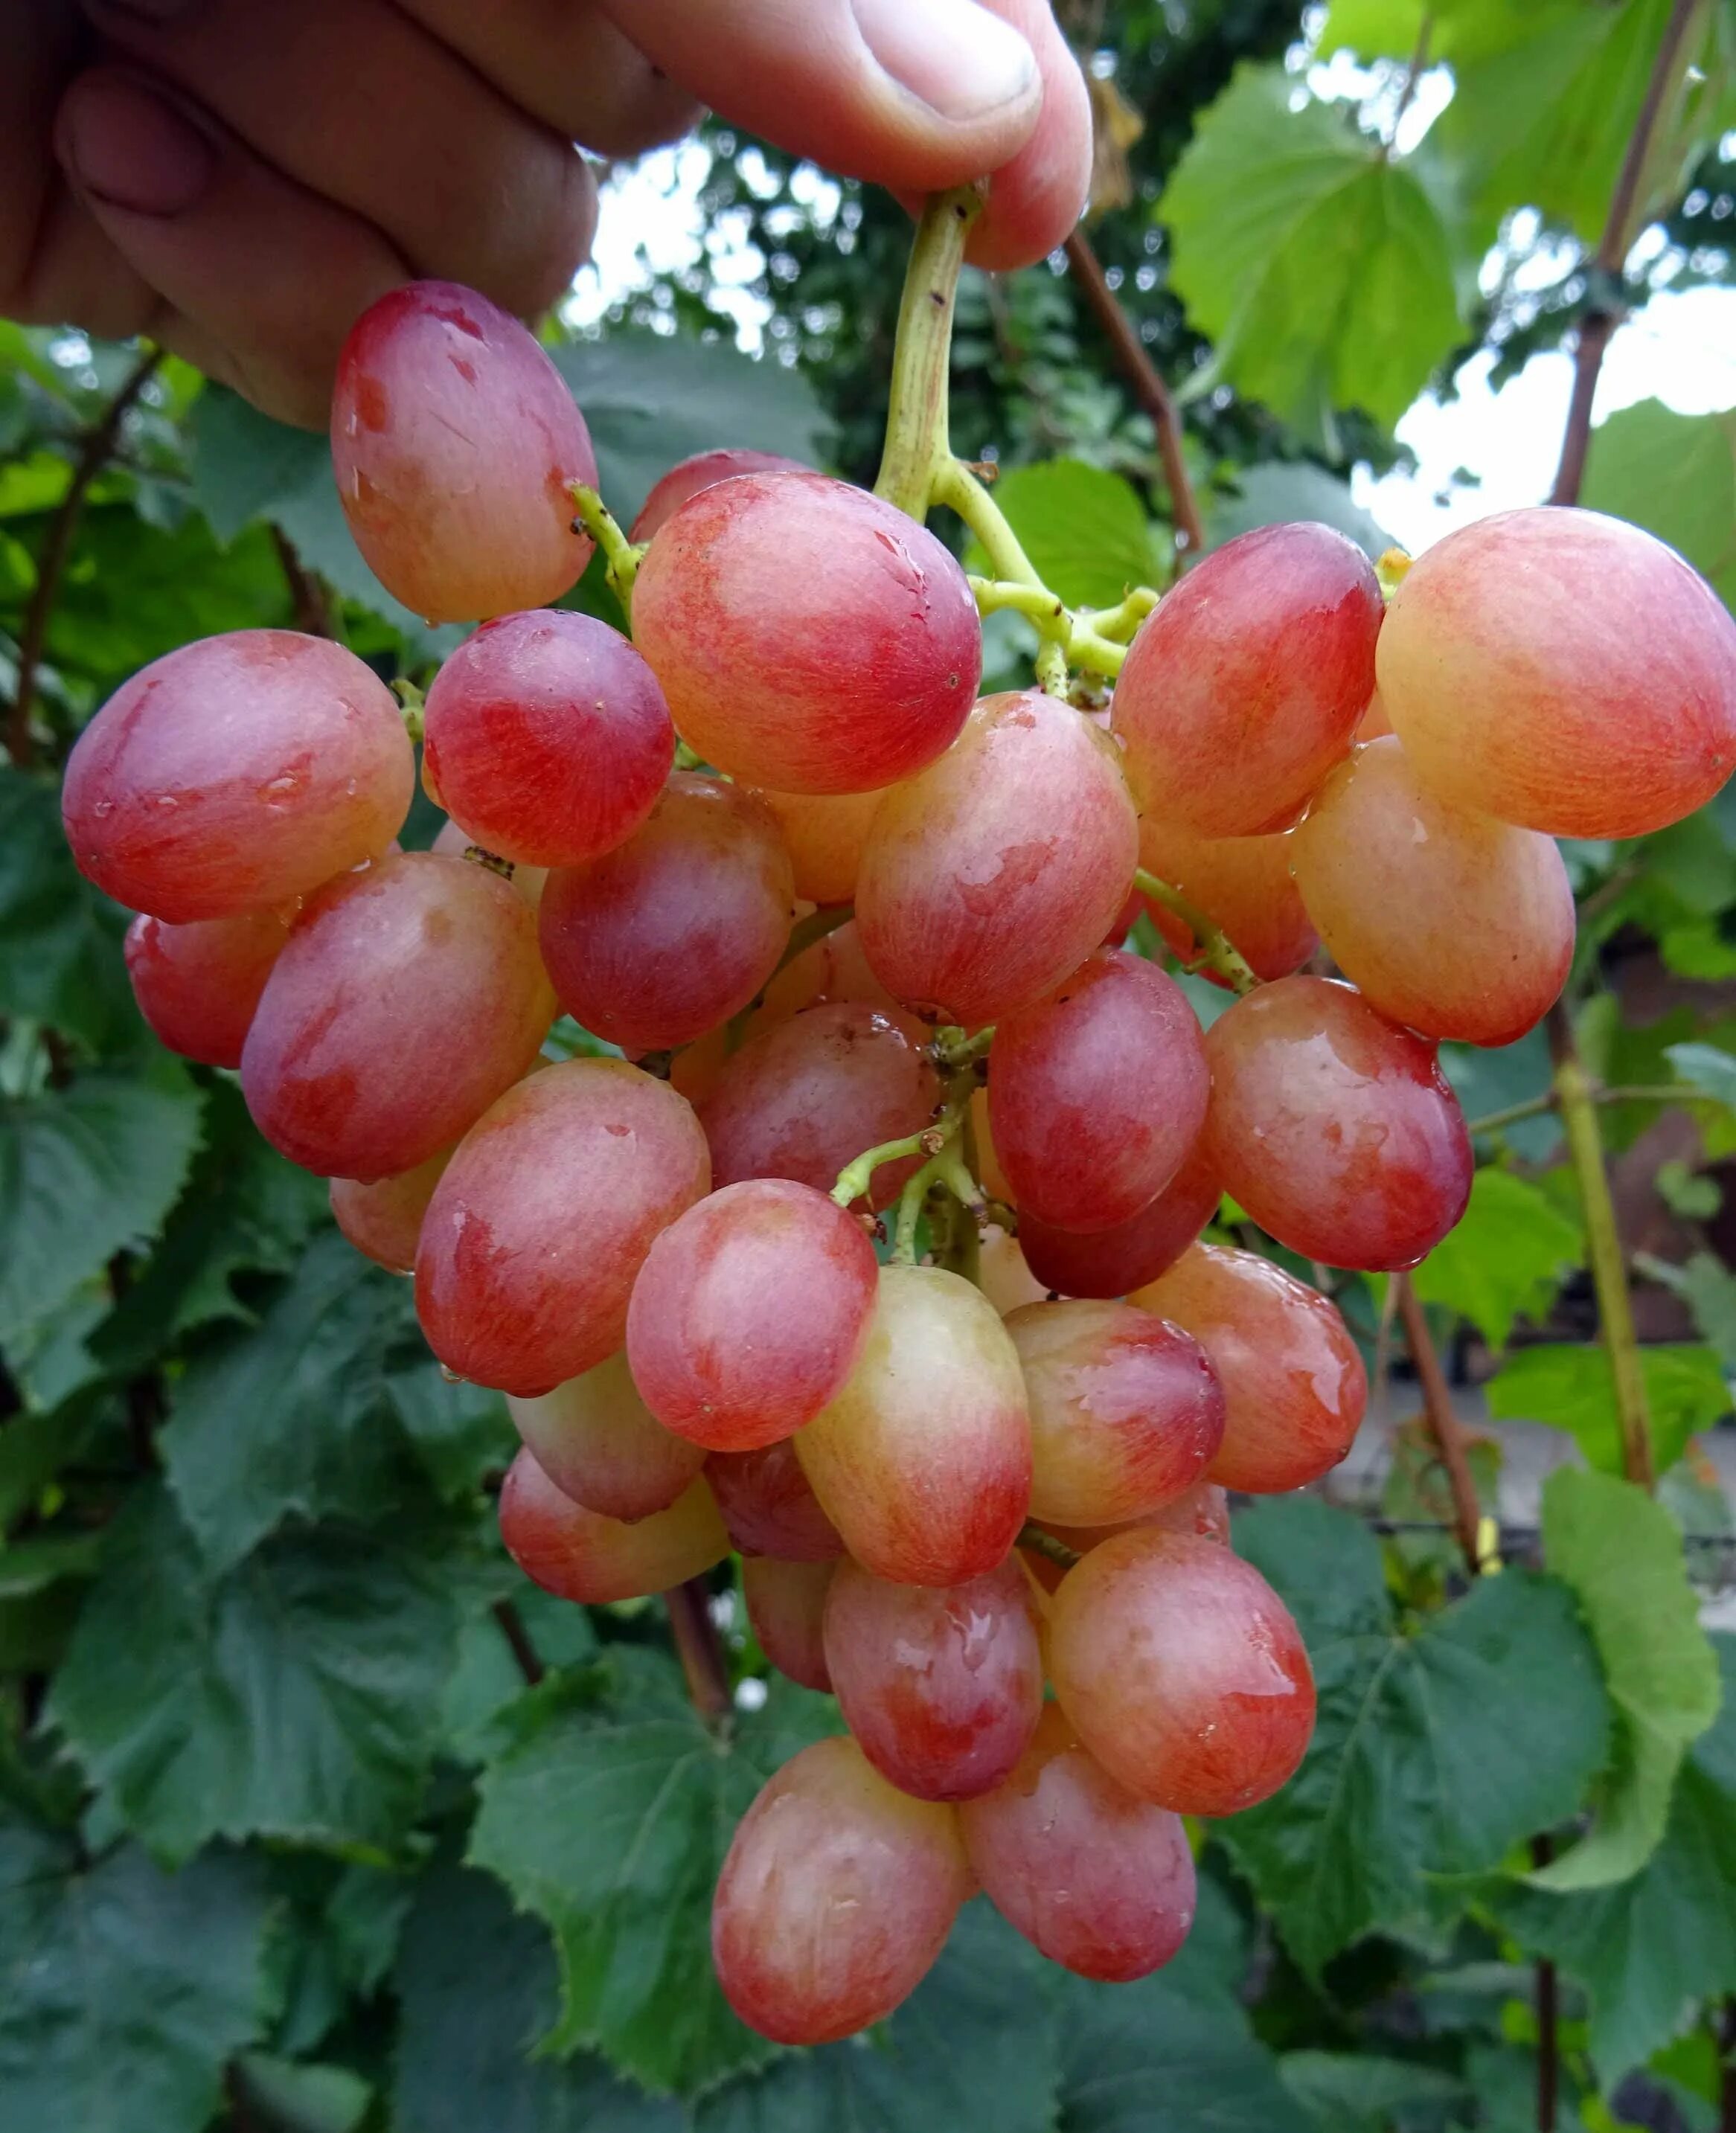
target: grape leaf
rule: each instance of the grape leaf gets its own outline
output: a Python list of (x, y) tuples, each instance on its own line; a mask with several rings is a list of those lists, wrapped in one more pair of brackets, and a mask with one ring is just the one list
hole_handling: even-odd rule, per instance
[(1539, 1886), (1560, 1890), (1595, 1888), (1626, 1879), (1641, 1867), (1663, 1837), (1674, 1777), (1689, 1745), (1710, 1726), (1719, 1707), (1718, 1657), (1699, 1622), (1697, 1598), (1687, 1577), (1681, 1533), (1668, 1511), (1637, 1486), (1601, 1474), (1564, 1467), (1550, 1476), (1542, 1492), (1544, 1555), (1552, 1573), (1572, 1588), (1594, 1642), (1618, 1719), (1612, 1766), (1605, 1774), (1591, 1833), (1533, 1878)]
[(207, 2124), (218, 2107), (224, 2065), (232, 2051), (258, 2036), (268, 2010), (263, 1958), (268, 1905), (256, 1864), (229, 1852), (210, 1851), (173, 1876), (159, 1871), (137, 1847), (125, 1846), (93, 1866), (78, 1867), (66, 1847), (30, 1832), (0, 1831), (0, 2122), (19, 2129), (61, 2127), (83, 2133), (175, 2133)]
[(1452, 2074), (1429, 2064), (1367, 2054), (1304, 2049), (1285, 2052), (1278, 2063), (1284, 2084), (1324, 2133), (1386, 2133), (1397, 2115), (1423, 2106), (1438, 2111), (1464, 2101), (1466, 2086)]
[(56, 792), (51, 785), (0, 764), (0, 1015), (36, 1020), (99, 1053), (142, 1038), (145, 1028), (132, 999), (119, 951), (128, 915), (98, 893), (77, 871), (65, 843)]
[[(1275, 1918), (1293, 1955), (1310, 1973), (1370, 1927), (1402, 1925), (1423, 1908), (1425, 1874), (1471, 1874), (1493, 1866), (1513, 1842), (1572, 1813), (1605, 1755), (1611, 1718), (1594, 1652), (1565, 1585), (1517, 1568), (1478, 1581), (1470, 1593), (1408, 1634), (1395, 1626), (1377, 1543), (1355, 1519), (1309, 1500), (1266, 1505), (1236, 1522), (1237, 1549), (1265, 1573), (1297, 1616), (1314, 1669), (1320, 1708), (1313, 1742), (1296, 1776), (1275, 1798), (1218, 1824), (1218, 1833)], [(1534, 1714), (1536, 1725), (1514, 1728), (1516, 1707)]]
[(185, 1859), (210, 1837), (263, 1834), (301, 1842), (397, 1852), (416, 1811), (436, 1737), (440, 1696), (452, 1661), (456, 1618), (446, 1577), (383, 1535), (328, 1529), (277, 1536), (213, 1582), (166, 1490), (150, 1485), (133, 1493), (111, 1529), (102, 1572), (89, 1594), (48, 1707), (88, 1771), (108, 1792), (122, 1821), (165, 1861)]
[[(1497, 1418), (1537, 1421), (1570, 1432), (1595, 1469), (1618, 1476), (1623, 1469), (1622, 1442), (1613, 1378), (1607, 1354), (1601, 1346), (1546, 1343), (1519, 1350), (1484, 1388), (1488, 1412)], [(1730, 1401), (1721, 1365), (1714, 1351), (1705, 1346), (1652, 1344), (1641, 1350), (1641, 1367), (1647, 1395), (1649, 1428), (1657, 1469), (1665, 1472), (1677, 1461), (1691, 1435), (1717, 1423), (1729, 1410)]]
[[(1011, 469), (996, 481), (993, 495), (1045, 584), (1070, 606), (1103, 607), (1116, 604), (1133, 587), (1151, 584), (1160, 571), (1144, 508), (1131, 485), (1121, 477), (1077, 459), (1059, 458)], [(972, 571), (993, 575), (985, 555), (974, 548), (968, 566)]]
[(1623, 409), (1608, 418), (1593, 432), (1580, 499), (1584, 505), (1630, 520), (1670, 543), (1713, 583), (1728, 604), (1736, 605), (1736, 411), (1688, 416), (1651, 399)]
[(369, 2082), (347, 2068), (335, 2065), (306, 2064), (262, 2053), (248, 2051), (237, 2058), (232, 2073), (233, 2091), (243, 2124), (258, 2123), (297, 2133), (357, 2133), (368, 2113), (374, 2094)]
[(1445, 1306), (1474, 1323), (1493, 1349), (1504, 1348), (1517, 1317), (1540, 1317), (1546, 1312), (1565, 1274), (1584, 1262), (1583, 1225), (1565, 1216), (1538, 1188), (1492, 1165), (1477, 1171), (1467, 1211), (1458, 1227), (1417, 1268), (1412, 1278), (1415, 1293), (1425, 1301)]
[(486, 1388), (447, 1380), (412, 1327), (416, 1352), (407, 1360), (393, 1358), (384, 1384), (393, 1413), (412, 1444), (429, 1478), (444, 1500), (455, 1501), (473, 1492), (489, 1472), (504, 1471), (519, 1446), (502, 1395)]

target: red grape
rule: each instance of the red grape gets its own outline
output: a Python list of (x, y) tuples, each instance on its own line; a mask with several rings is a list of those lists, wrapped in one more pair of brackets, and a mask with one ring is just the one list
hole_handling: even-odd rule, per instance
[(832, 1686), (827, 1664), (823, 1638), (823, 1617), (837, 1560), (803, 1561), (756, 1555), (745, 1558), (741, 1567), (742, 1591), (750, 1625), (770, 1664), (779, 1672), (803, 1686), (822, 1692), (829, 1692)]
[[(928, 1056), (888, 1018), (867, 1006), (842, 1002), (814, 1008), (750, 1039), (727, 1063), (700, 1113), (711, 1148), (714, 1173), (720, 1186), (759, 1177), (788, 1177), (829, 1193), (842, 1168), (868, 1148), (919, 1132), (932, 1122), (941, 1094), (938, 1074)], [(875, 1210), (889, 1206), (920, 1161), (914, 1157), (876, 1170), (868, 1198)]]
[(992, 1305), (962, 1277), (940, 1269), (889, 1264), (881, 1269), (876, 1306), (863, 1355), (842, 1392), (797, 1438), (798, 1454), (817, 1496), (856, 1560), (877, 1576), (899, 1583), (951, 1587), (993, 1568), (1006, 1557), (1029, 1508), (1031, 1433), (1017, 1353)]
[(824, 1644), (827, 1667), (844, 1717), (869, 1761), (899, 1789), (924, 1799), (958, 1801), (989, 1791), (1005, 1779), (1020, 1760), (1043, 1707), (1043, 1668), (1025, 1574), (1015, 1559), (957, 1586), (938, 1589), (885, 1582), (847, 1558), (837, 1565), (824, 1611)]
[[(1225, 1488), (1213, 1481), (1200, 1481), (1174, 1500), (1135, 1519), (1106, 1526), (1071, 1527), (1048, 1520), (1039, 1522), (1041, 1529), (1082, 1557), (1120, 1533), (1137, 1529), (1155, 1529), (1201, 1538), (1227, 1548), (1231, 1543), (1231, 1523)], [(1039, 1551), (1027, 1547), (1020, 1550), (1027, 1570), (1048, 1592), (1055, 1591), (1065, 1571), (1060, 1564)]]
[(1136, 1519), (1183, 1494), (1203, 1477), (1225, 1435), (1225, 1393), (1205, 1350), (1191, 1335), (1145, 1309), (1114, 1302), (1070, 1301), (1028, 1304), (1005, 1321), (1023, 1370), (1030, 1406), (1033, 1461), (1030, 1513), (1040, 1520), (1090, 1527)]
[(832, 796), (810, 796), (764, 790), (757, 795), (776, 818), (791, 858), (796, 893), (821, 907), (847, 903), (853, 897), (870, 828), (884, 795), (879, 792)]
[(1169, 1185), (1198, 1139), (1206, 1114), (1210, 1084), (1200, 1026), (1181, 988), (1150, 962), (1126, 951), (1102, 949), (1092, 955), (1057, 990), (999, 1023), (991, 1053), (988, 1105), (994, 1148), (1017, 1206), (1044, 1223), (1078, 1231), (1110, 1230), (1132, 1220)]
[(449, 282), (423, 281), (391, 291), (362, 313), (341, 350), (330, 419), (334, 466), (345, 517), (362, 554), (388, 591), (428, 621), (470, 621), (547, 604), (569, 590), (584, 571), (594, 543), (573, 528), (572, 483), (596, 485), (596, 465), (586, 425), (552, 363), (525, 326), (475, 291)]
[(779, 472), (740, 475), (692, 495), (657, 533), (638, 573), (633, 600), (634, 637), (663, 686), (678, 731), (702, 758), (746, 782), (791, 793), (860, 793), (910, 777), (948, 748), (967, 715), (981, 672), (981, 634), (974, 600), (959, 565), (932, 533), (871, 494), (815, 474)]
[(487, 621), (447, 659), (428, 691), (424, 710), (424, 769), (437, 787), (441, 803), (471, 840), (498, 856), (546, 869), (577, 864), (619, 845), (647, 817), (663, 789), (673, 759), (674, 733), (656, 677), (628, 640), (601, 621), (584, 614), (539, 609)]
[(1439, 1071), (1434, 1044), (1386, 1021), (1352, 987), (1314, 977), (1292, 976), (1247, 994), (1215, 1023), (1206, 1038), (1214, 1087), (1203, 1143), (1226, 1188), (1258, 1225), (1294, 1251), (1329, 1265), (1395, 1271), (1415, 1265), (1458, 1223), (1468, 1199), (1473, 1158), (1459, 1105)]
[(1560, 992), (1572, 961), (1576, 927), (1573, 893), (1560, 851), (1551, 837), (1442, 803), (1418, 776), (1398, 739), (1391, 736), (1363, 747), (1333, 772), (1292, 838), (1296, 886), (1337, 965), (1378, 1012), (1429, 1036), (1498, 1047), (1515, 1041), (1538, 1023)]
[(543, 1473), (566, 1495), (587, 1509), (614, 1519), (634, 1522), (665, 1509), (686, 1490), (704, 1464), (703, 1450), (664, 1428), (645, 1405), (635, 1388), (624, 1354), (619, 1352), (540, 1398), (508, 1399), (514, 1427)]
[(632, 1284), (655, 1236), (710, 1188), (706, 1143), (690, 1106), (666, 1085), (620, 1061), (581, 1059), (545, 1068), (501, 1097), (464, 1139), (427, 1211), (416, 1264), (417, 1307), (424, 1333), (438, 1359), (457, 1375), (524, 1398), (539, 1395), (596, 1366), (622, 1346)]
[(1107, 934), (1126, 901), (1137, 861), (1137, 823), (1112, 742), (1068, 704), (1035, 690), (989, 696), (976, 706), (957, 744), (937, 764), (885, 796), (868, 838), (857, 887), (856, 924), (870, 968), (895, 995), (928, 1018), (976, 1028), (1035, 1001), (1058, 985)]
[(712, 1962), (725, 1995), (740, 2017), (764, 2035), (791, 2045), (839, 2040), (885, 2017), (908, 1996), (932, 1966), (972, 1884), (952, 1809), (909, 1798), (885, 1783), (848, 1738), (831, 1737), (806, 1747), (769, 1781), (737, 1827), (716, 1886), (712, 1922)]
[(338, 1228), (354, 1249), (393, 1272), (407, 1274), (412, 1270), (422, 1226), (428, 1204), (454, 1151), (447, 1147), (405, 1172), (369, 1182), (332, 1177), (329, 1189), (330, 1205)]
[(779, 971), (766, 988), (763, 1004), (755, 1013), (750, 1035), (816, 1005), (848, 1002), (869, 1005), (887, 1015), (914, 1038), (923, 1028), (917, 1018), (910, 1017), (869, 969), (854, 919), (809, 945)]
[(745, 448), (721, 448), (701, 452), (680, 461), (655, 484), (631, 526), (629, 538), (635, 544), (648, 543), (662, 525), (691, 497), (729, 478), (750, 473), (813, 471), (802, 462), (775, 454)]
[(120, 687), (85, 728), (69, 758), (61, 798), (65, 834), (80, 870), (118, 902), (177, 924), (291, 903), (332, 877), (386, 850), (405, 819), (413, 792), (414, 758), (395, 700), (369, 669), (340, 645), (281, 629), (238, 630), (188, 644), (151, 663)]
[(1222, 1443), (1210, 1466), (1212, 1478), (1227, 1487), (1249, 1493), (1274, 1493), (1303, 1487), (1339, 1464), (1349, 1450), (1366, 1409), (1367, 1378), (1362, 1359), (1340, 1313), (1330, 1300), (1255, 1253), (1197, 1245), (1132, 1301), (1187, 1329), (1202, 1345), (1222, 1381), (1227, 1406)]
[(528, 1448), (520, 1448), (501, 1489), (499, 1512), (502, 1539), (518, 1568), (544, 1590), (572, 1601), (599, 1606), (668, 1590), (711, 1567), (728, 1553), (727, 1538), (703, 1480), (696, 1477), (668, 1508), (630, 1524), (597, 1514), (576, 1503), (545, 1475)]
[[(1300, 969), (1319, 946), (1319, 936), (1291, 876), (1292, 835), (1206, 839), (1174, 824), (1147, 817), (1140, 822), (1140, 864), (1179, 892), (1218, 925), (1261, 980), (1272, 980)], [(1199, 946), (1189, 926), (1160, 903), (1148, 898), (1145, 905), (1165, 943), (1184, 961), (1193, 960)]]
[(862, 1350), (875, 1298), (878, 1263), (859, 1220), (810, 1187), (782, 1179), (760, 1179), (727, 1185), (687, 1211), (654, 1241), (638, 1275), (627, 1317), (627, 1353), (634, 1380), (650, 1409), (667, 1428), (712, 1451), (748, 1452), (791, 1436), (841, 1390)]
[(392, 856), (334, 882), (305, 907), (268, 980), (243, 1052), (241, 1086), (256, 1124), (278, 1150), (314, 1172), (367, 1182), (408, 1171), (454, 1142), (531, 1066), (554, 1015), (554, 1002), (537, 956), (533, 915), (505, 882), (479, 864), (423, 852)]
[(219, 1068), (239, 1067), (244, 1044), (269, 973), (289, 936), (289, 924), (274, 911), (256, 911), (175, 926), (144, 914), (133, 918), (125, 937), (125, 961), (134, 997), (147, 1023), (160, 1042), (182, 1056)]
[(1198, 562), (1162, 600), (1136, 637), (1116, 687), (1112, 725), (1126, 745), (1127, 775), (1140, 807), (1213, 839), (1271, 833), (1290, 826), (1332, 764), (1346, 752), (1375, 686), (1375, 645), (1383, 613), (1379, 585), (1367, 556), (1346, 537), (1318, 522), (1269, 526), (1241, 535)]
[(1021, 1212), (1018, 1241), (1032, 1277), (1047, 1290), (1073, 1298), (1106, 1299), (1123, 1296), (1156, 1278), (1190, 1246), (1217, 1212), (1222, 1195), (1218, 1174), (1205, 1148), (1203, 1137), (1168, 1187), (1127, 1221), (1111, 1230), (1082, 1234), (1056, 1229)]
[(673, 1047), (699, 1037), (748, 1004), (770, 976), (788, 939), (793, 894), (789, 860), (774, 822), (762, 805), (737, 787), (697, 774), (672, 775), (647, 820), (624, 843), (586, 864), (552, 871), (538, 913), (542, 954), (563, 1008), (592, 1033), (634, 1052)]
[(1195, 1869), (1180, 1818), (1128, 1792), (1078, 1743), (1059, 1706), (1050, 1704), (1015, 1771), (999, 1789), (961, 1806), (960, 1825), (971, 1866), (996, 1909), (1047, 1957), (1078, 1974), (1103, 1981), (1129, 1981), (1160, 1967), (1179, 1952), (1191, 1927), (1196, 1900)]
[(755, 1451), (736, 1453), (711, 1452), (704, 1469), (734, 1547), (745, 1557), (760, 1555), (798, 1562), (831, 1561), (843, 1552), (843, 1542), (818, 1503), (803, 1471), (793, 1440), (786, 1439)]
[(1290, 1614), (1254, 1567), (1211, 1541), (1136, 1528), (1103, 1542), (1066, 1574), (1054, 1597), (1049, 1627), (1052, 1676), (1063, 1708), (1084, 1746), (1131, 1792), (1179, 1813), (1224, 1816), (1266, 1799), (1295, 1773), (1313, 1731), (1316, 1694), (1306, 1653)]
[(1380, 644), (1380, 695), (1420, 779), (1446, 803), (1554, 835), (1598, 839), (1634, 837), (1676, 821), (1713, 797), (1736, 764), (1736, 623), (1708, 584), (1673, 551), (1639, 527), (1594, 513), (1549, 506), (1500, 513), (1454, 531), (1419, 557), (1396, 590)]

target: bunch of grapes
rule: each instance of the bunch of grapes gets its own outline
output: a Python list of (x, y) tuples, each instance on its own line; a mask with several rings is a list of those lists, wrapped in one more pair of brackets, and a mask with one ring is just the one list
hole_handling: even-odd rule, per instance
[[(66, 833), (85, 874), (138, 912), (127, 951), (140, 1008), (166, 1043), (239, 1076), (263, 1135), (330, 1185), (337, 1222), (362, 1253), (408, 1274), (430, 1346), (451, 1374), (504, 1392), (523, 1441), (499, 1502), (506, 1547), (540, 1586), (585, 1604), (670, 1589), (739, 1553), (748, 1615), (774, 1665), (838, 1700), (849, 1733), (805, 1749), (771, 1779), (737, 1830), (715, 1899), (716, 1971), (744, 2020), (786, 2042), (836, 2039), (885, 2015), (920, 1980), (974, 1889), (1054, 1961), (1093, 1979), (1129, 1980), (1169, 1960), (1189, 1930), (1195, 1880), (1185, 1818), (1233, 1814), (1285, 1784), (1309, 1741), (1315, 1688), (1295, 1621), (1230, 1541), (1224, 1493), (1295, 1490), (1344, 1457), (1364, 1411), (1364, 1368), (1333, 1302), (1259, 1255), (1199, 1240), (1225, 1195), (1292, 1253), (1342, 1269), (1413, 1267), (1465, 1208), (1473, 1155), (1436, 1045), (1511, 1042), (1556, 999), (1574, 951), (1574, 906), (1555, 836), (1627, 837), (1675, 821), (1715, 792), (1736, 758), (1736, 628), (1705, 583), (1645, 533), (1574, 510), (1509, 513), (1445, 538), (1384, 595), (1362, 551), (1319, 524), (1267, 527), (1210, 554), (1163, 597), (1090, 622), (1121, 669), (1107, 730), (1058, 679), (981, 700), (978, 595), (945, 546), (880, 497), (761, 455), (708, 453), (674, 469), (613, 551), (634, 636), (557, 607), (591, 555), (595, 464), (583, 420), (532, 336), (470, 291), (422, 283), (386, 297), (357, 325), (342, 360), (332, 439), (344, 507), (381, 581), (426, 616), (482, 622), (436, 675), (421, 710), (422, 778), (451, 820), (429, 852), (398, 850), (417, 766), (400, 705), (367, 667), (335, 643), (267, 629), (192, 644), (140, 673), (90, 723), (65, 780)], [(1207, 1032), (1165, 970), (1121, 944), (1143, 908), (1174, 951), (1241, 994)], [(620, 1055), (542, 1057), (559, 1010)]]

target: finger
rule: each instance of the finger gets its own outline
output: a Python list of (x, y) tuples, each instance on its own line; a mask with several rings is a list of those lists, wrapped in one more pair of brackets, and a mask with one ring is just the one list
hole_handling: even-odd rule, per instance
[(142, 282), (159, 294), (166, 308), (155, 330), (170, 346), (233, 384), (268, 412), (312, 428), (325, 426), (338, 351), (354, 318), (381, 293), (411, 277), (406, 261), (371, 224), (286, 180), (162, 84), (110, 65), (81, 75), (62, 98), (54, 145), (77, 201)]
[(123, 54), (176, 87), (284, 176), (375, 225), (420, 274), (461, 280), (523, 315), (542, 310), (562, 292), (587, 251), (596, 210), (594, 181), (571, 143), (518, 108), (388, 0), (297, 0), (295, 6), (261, 7), (255, 0), (152, 0), (151, 17), (112, 0), (86, 0), (88, 13)]
[(734, 0), (727, 6), (682, 0), (603, 0), (622, 31), (654, 62), (721, 115), (837, 172), (906, 190), (927, 190), (963, 182), (1010, 161), (1028, 139), (1038, 118), (1042, 89), (1036, 60), (1027, 41), (974, 0)]
[(1041, 116), (1030, 137), (1009, 161), (995, 168), (984, 214), (972, 231), (967, 257), (979, 267), (1005, 272), (1035, 262), (1066, 240), (1085, 209), (1090, 185), (1092, 123), (1088, 95), (1082, 71), (1056, 23), (1049, 0), (988, 0), (988, 3), (1030, 39), (1042, 75), (1044, 88)]

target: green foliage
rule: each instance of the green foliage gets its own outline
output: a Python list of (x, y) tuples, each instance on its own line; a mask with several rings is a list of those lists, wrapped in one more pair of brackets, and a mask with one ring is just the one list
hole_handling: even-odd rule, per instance
[(1709, 579), (1729, 604), (1736, 604), (1736, 418), (1730, 414), (1685, 416), (1655, 401), (1645, 401), (1613, 414), (1595, 431), (1581, 494), (1584, 504), (1642, 525), (1668, 542)]
[(1423, 1301), (1446, 1307), (1475, 1325), (1492, 1349), (1504, 1349), (1517, 1317), (1537, 1318), (1547, 1310), (1565, 1273), (1584, 1262), (1582, 1225), (1563, 1213), (1536, 1186), (1492, 1165), (1478, 1170), (1473, 1181), (1468, 1209), (1459, 1226), (1415, 1272), (1412, 1285)]
[[(995, 498), (1044, 582), (1071, 606), (1102, 607), (1116, 604), (1131, 587), (1159, 582), (1163, 575), (1143, 507), (1127, 481), (1078, 460), (1063, 459), (1015, 469), (996, 483)], [(986, 570), (986, 558), (972, 558), (972, 569)]]
[[(1531, 1419), (1563, 1429), (1573, 1436), (1593, 1466), (1608, 1475), (1623, 1471), (1621, 1436), (1608, 1356), (1600, 1346), (1550, 1343), (1521, 1349), (1512, 1355), (1485, 1389), (1489, 1413), (1497, 1418)], [(1718, 1422), (1729, 1410), (1730, 1400), (1719, 1355), (1709, 1347), (1656, 1345), (1642, 1348), (1640, 1362), (1648, 1402), (1648, 1423), (1656, 1463), (1661, 1471), (1674, 1465), (1692, 1434)]]

